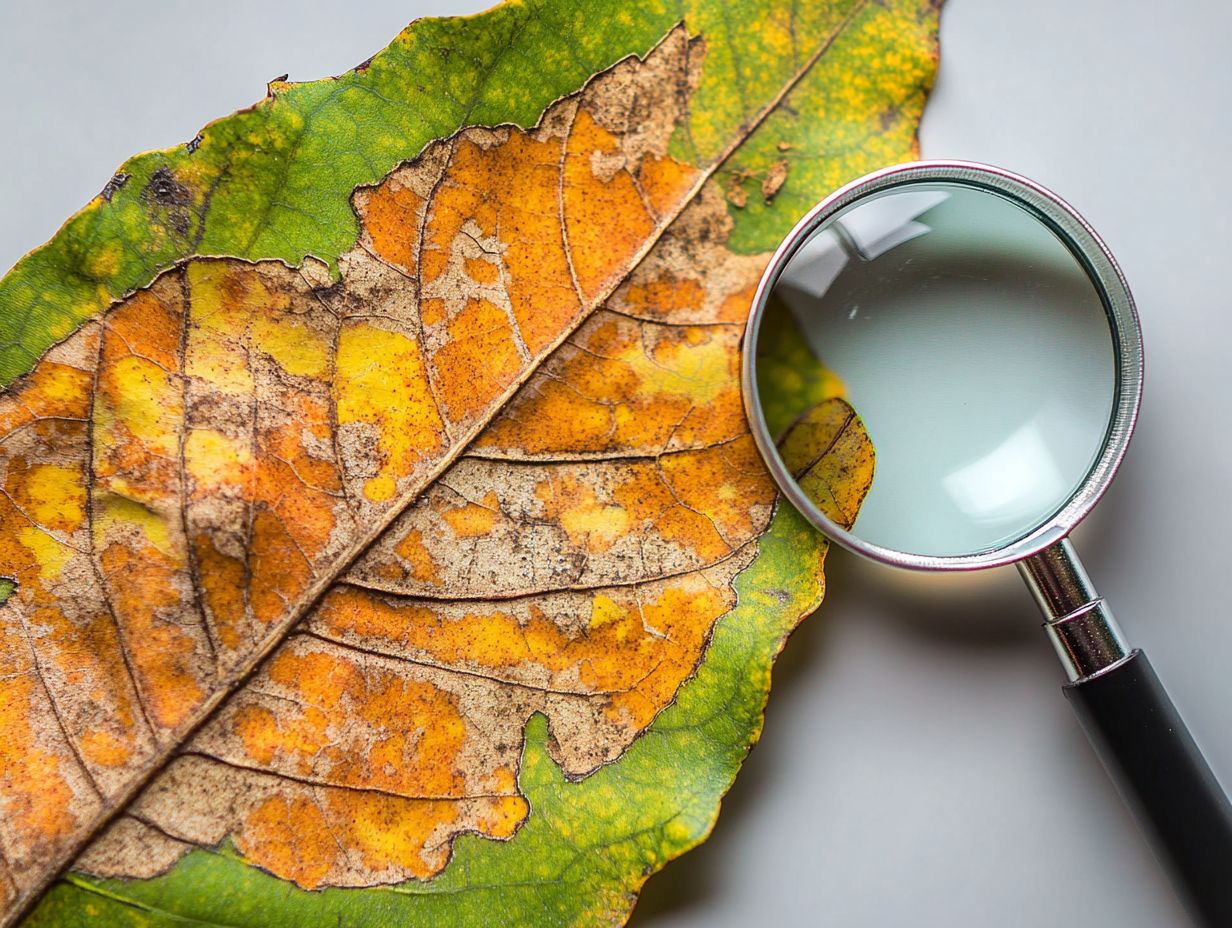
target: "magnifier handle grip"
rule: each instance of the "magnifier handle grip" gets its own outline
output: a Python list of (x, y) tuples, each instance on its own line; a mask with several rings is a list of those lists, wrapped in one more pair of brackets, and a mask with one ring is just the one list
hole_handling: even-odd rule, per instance
[(1064, 691), (1095, 750), (1152, 843), (1157, 855), (1188, 899), (1191, 911), (1204, 926), (1232, 926), (1232, 806), (1143, 651), (1136, 650), (1108, 671), (1064, 685)]

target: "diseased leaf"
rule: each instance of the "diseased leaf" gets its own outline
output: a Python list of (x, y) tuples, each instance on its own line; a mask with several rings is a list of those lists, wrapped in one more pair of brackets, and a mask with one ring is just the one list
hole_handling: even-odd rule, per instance
[(822, 512), (838, 524), (848, 527), (854, 524), (859, 508), (872, 484), (875, 464), (873, 448), (862, 422), (852, 407), (841, 398), (834, 397), (823, 401), (800, 417), (780, 440), (779, 447), (784, 463), (803, 492)]
[[(604, 923), (623, 920), (644, 877), (705, 836), (742, 755), (758, 732), (771, 661), (787, 631), (819, 600), (822, 544), (776, 497), (747, 432), (738, 395), (739, 335), (768, 248), (794, 217), (779, 206), (909, 150), (931, 72), (935, 9), (905, 1), (895, 6), (821, 5), (805, 14), (752, 2), (737, 11), (750, 29), (732, 33), (716, 6), (622, 15), (605, 42), (575, 37), (606, 68), (528, 118), (525, 86), (507, 79), (508, 120), (485, 84), (447, 138), (382, 131), (361, 140), (338, 127), (408, 100), (406, 63), (446, 32), (460, 49), (553, 62), (573, 51), (563, 3), (508, 7), (452, 26), (426, 21), (322, 98), (317, 85), (276, 86), (264, 105), (208, 127), (190, 152), (144, 155), (122, 171), (148, 180), (116, 186), (0, 283), (0, 315), (33, 365), (0, 398), (0, 568), (16, 583), (0, 611), (0, 897), (14, 916), (70, 861), (76, 872), (45, 898), (34, 924), (165, 923), (271, 924), (270, 904), (286, 924), (380, 923), (392, 905), (404, 923)], [(832, 403), (804, 421), (838, 430), (833, 450), (810, 433), (816, 475), (850, 519), (872, 476), (866, 438)], [(731, 217), (720, 172), (760, 179), (764, 196)], [(795, 388), (783, 381), (786, 421), (834, 393), (834, 383)], [(309, 100), (334, 119), (288, 133)], [(371, 158), (321, 159), (321, 145), (372, 151)], [(354, 164), (395, 161), (366, 187)], [(833, 143), (854, 146), (839, 157), (819, 157)]]

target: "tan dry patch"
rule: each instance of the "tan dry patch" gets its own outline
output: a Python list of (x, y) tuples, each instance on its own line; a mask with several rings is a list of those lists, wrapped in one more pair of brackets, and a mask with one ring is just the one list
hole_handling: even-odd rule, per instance
[[(405, 513), (345, 577), (350, 583), (400, 595), (482, 599), (654, 579), (700, 569), (723, 558), (761, 533), (768, 522), (774, 494), (749, 436), (744, 434), (721, 445), (634, 460), (526, 464), (465, 457)], [(489, 527), (483, 532), (473, 531), (476, 518)], [(430, 575), (423, 572), (424, 561), (433, 565)]]

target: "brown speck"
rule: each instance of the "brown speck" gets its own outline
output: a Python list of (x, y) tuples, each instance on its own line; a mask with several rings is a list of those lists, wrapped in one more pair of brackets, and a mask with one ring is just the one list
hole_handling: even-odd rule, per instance
[(791, 150), (793, 147), (791, 143), (787, 141), (779, 141), (776, 146), (777, 150), (781, 152), (785, 152)]
[(105, 202), (110, 203), (115, 193), (123, 187), (130, 180), (131, 174), (124, 172), (117, 172), (106, 184), (100, 194), (101, 197)]
[(169, 207), (184, 206), (191, 202), (191, 194), (188, 188), (178, 182), (169, 168), (164, 166), (155, 170), (142, 192), (142, 197), (160, 206)]
[(781, 160), (772, 165), (761, 186), (761, 191), (764, 199), (768, 204), (782, 187), (787, 177), (788, 171), (788, 161)]

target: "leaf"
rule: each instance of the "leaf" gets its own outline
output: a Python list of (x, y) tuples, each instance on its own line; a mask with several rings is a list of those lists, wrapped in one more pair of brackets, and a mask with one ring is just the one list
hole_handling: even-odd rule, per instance
[[(793, 207), (860, 169), (907, 154), (933, 65), (934, 9), (824, 3), (804, 16), (756, 3), (621, 15), (613, 29), (561, 28), (577, 8), (546, 3), (502, 8), (471, 20), (418, 23), (372, 63), (333, 83), (274, 87), (265, 103), (207, 128), (189, 150), (140, 156), (101, 197), (0, 283), (13, 385), (0, 401), (1, 564), (16, 586), (0, 608), (0, 890), (15, 915), (71, 860), (76, 872), (47, 896), (33, 923), (204, 921), (233, 925), (272, 904), (292, 923), (381, 922), (391, 905), (404, 920), (594, 923), (623, 919), (644, 876), (703, 838), (758, 726), (772, 659), (788, 630), (817, 603), (822, 545), (775, 496), (745, 429), (737, 388), (739, 336), (753, 286)], [(730, 217), (718, 174), (771, 177), (786, 138), (801, 157), (763, 200)], [(445, 66), (470, 54), (489, 64), (487, 81), (462, 80), (463, 107)], [(436, 74), (439, 110), (414, 83)], [(562, 80), (579, 89), (552, 102)]]
[(787, 430), (802, 416), (825, 402), (828, 398), (842, 394), (844, 390), (841, 380), (819, 363), (789, 312), (772, 311), (764, 314), (759, 335), (760, 342), (759, 353), (768, 363), (759, 363), (757, 373), (761, 406), (770, 434), (780, 440)]
[(785, 464), (802, 491), (827, 517), (848, 529), (854, 523), (859, 509), (873, 482), (875, 465), (873, 447), (862, 422), (852, 407), (840, 397), (832, 397), (823, 401), (800, 417), (789, 429), (779, 443), (779, 450)]

